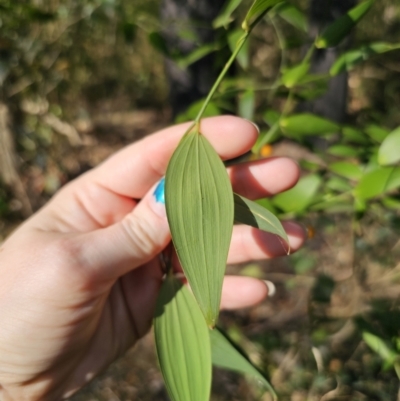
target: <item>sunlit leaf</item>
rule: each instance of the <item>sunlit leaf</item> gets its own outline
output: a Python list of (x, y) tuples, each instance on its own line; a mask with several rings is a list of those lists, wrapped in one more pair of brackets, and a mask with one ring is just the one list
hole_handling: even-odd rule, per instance
[(222, 332), (217, 329), (210, 331), (210, 335), (212, 352), (212, 363), (216, 366), (225, 369), (231, 370), (248, 375), (261, 383), (271, 394), (274, 400), (277, 400), (277, 396), (273, 388), (262, 372), (245, 356), (244, 352), (239, 349), (237, 345), (232, 343)]
[(395, 167), (392, 172), (388, 180), (386, 187), (386, 191), (392, 191), (399, 188), (400, 186), (400, 167)]
[(275, 6), (273, 11), (277, 14), (287, 22), (295, 27), (300, 30), (307, 32), (308, 28), (307, 16), (300, 10), (292, 4), (285, 2), (283, 2)]
[(310, 67), (310, 63), (304, 62), (301, 63), (287, 70), (283, 73), (282, 78), (281, 77), (282, 82), (286, 87), (291, 88), (297, 84), (308, 72)]
[(344, 162), (339, 162), (333, 163), (329, 165), (329, 170), (339, 175), (352, 180), (358, 180), (362, 177), (362, 172), (361, 167), (357, 165), (352, 163), (343, 161)]
[(236, 222), (252, 226), (261, 230), (275, 234), (279, 236), (288, 244), (288, 237), (282, 225), (277, 217), (267, 209), (256, 203), (239, 195), (234, 194), (234, 198), (235, 212), (234, 216)]
[(338, 57), (331, 67), (329, 72), (331, 76), (335, 76), (342, 72), (351, 70), (353, 68), (358, 64), (369, 59), (371, 56), (395, 50), (400, 49), (400, 44), (394, 44), (383, 42), (377, 42), (369, 44), (363, 46), (358, 49), (354, 49), (346, 52)]
[(338, 157), (354, 157), (360, 154), (360, 149), (357, 148), (352, 146), (346, 145), (337, 144), (337, 145), (330, 146), (327, 150), (327, 153)]
[(337, 132), (340, 128), (340, 126), (332, 121), (316, 115), (308, 113), (301, 114), (297, 114), (286, 117), (280, 120), (280, 125), (283, 132), (287, 135), (291, 137), (301, 138), (302, 136), (324, 134), (332, 133)]
[(284, 0), (255, 0), (252, 5), (247, 14), (242, 24), (242, 28), (246, 31), (250, 31), (258, 22), (268, 11), (272, 7)]
[(315, 174), (311, 174), (300, 179), (295, 187), (285, 192), (278, 195), (273, 198), (273, 202), (274, 206), (278, 207), (285, 212), (300, 212), (306, 209), (308, 205), (312, 202), (316, 194), (321, 183), (321, 178)]
[(361, 19), (370, 9), (374, 1), (372, 0), (368, 0), (359, 4), (355, 7), (350, 10), (345, 14), (336, 20), (324, 30), (320, 36), (316, 40), (314, 45), (318, 48), (323, 48), (332, 47), (338, 45), (348, 34), (351, 30)]
[(208, 328), (195, 300), (187, 288), (179, 281), (170, 275), (164, 282), (158, 297), (154, 319), (154, 330), (156, 349), (159, 362), (169, 396), (174, 401), (208, 401), (210, 396), (212, 366), (211, 355), (211, 349)]
[(379, 164), (386, 166), (387, 165), (397, 164), (400, 160), (400, 127), (393, 131), (385, 138), (380, 146), (378, 154), (378, 160)]
[(216, 19), (213, 22), (213, 27), (216, 28), (223, 27), (227, 28), (229, 24), (233, 21), (232, 14), (236, 9), (238, 7), (242, 0), (231, 0), (227, 1), (223, 8), (223, 9)]
[(370, 348), (380, 356), (387, 365), (392, 366), (396, 360), (399, 356), (393, 348), (381, 338), (369, 332), (365, 331), (362, 334), (364, 342), (370, 347)]
[(234, 217), (234, 206), (232, 188), (225, 168), (219, 157), (206, 138), (198, 132), (193, 131), (184, 136), (170, 161), (166, 174), (165, 198), (167, 214), (173, 241), (181, 264), (193, 292), (209, 326), (214, 326), (219, 312), (222, 284), (231, 237)]
[(365, 200), (375, 197), (384, 193), (388, 190), (388, 186), (392, 173), (396, 170), (392, 167), (382, 167), (368, 173), (363, 176), (355, 189), (355, 196), (360, 199)]

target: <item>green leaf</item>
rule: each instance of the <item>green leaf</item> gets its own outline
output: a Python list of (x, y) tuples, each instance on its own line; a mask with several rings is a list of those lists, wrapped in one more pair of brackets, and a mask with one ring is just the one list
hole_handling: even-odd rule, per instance
[(234, 205), (232, 187), (225, 168), (220, 158), (206, 138), (195, 130), (184, 136), (171, 159), (166, 172), (165, 195), (167, 214), (173, 241), (181, 264), (192, 290), (209, 326), (214, 327), (219, 313), (222, 285), (231, 238), (234, 218)]
[[(204, 103), (204, 98), (191, 105), (187, 111), (178, 115), (175, 120), (176, 123), (180, 123), (194, 120)], [(208, 103), (208, 104), (204, 113), (203, 112), (203, 117), (208, 117), (217, 116), (221, 114), (219, 107), (212, 101)]]
[(345, 192), (349, 191), (353, 188), (352, 187), (349, 182), (349, 181), (342, 178), (337, 177), (333, 177), (326, 182), (326, 188), (339, 192)]
[(329, 165), (329, 170), (339, 175), (352, 180), (359, 180), (362, 176), (362, 172), (361, 167), (357, 165), (349, 162), (346, 162), (342, 161), (344, 162), (339, 162), (333, 163)]
[(291, 88), (295, 86), (308, 72), (310, 67), (310, 63), (306, 62), (303, 62), (291, 68), (286, 70), (283, 74), (281, 79), (283, 84), (288, 88)]
[(398, 355), (394, 349), (387, 343), (381, 338), (371, 333), (364, 331), (362, 335), (365, 342), (370, 348), (380, 356), (387, 365), (392, 366), (395, 362), (398, 357)]
[(256, 154), (260, 152), (261, 148), (265, 145), (271, 143), (275, 141), (280, 137), (281, 133), (280, 126), (278, 122), (271, 126), (269, 130), (265, 132), (261, 132), (258, 137), (256, 142), (252, 149), (252, 152)]
[(170, 56), (169, 50), (165, 40), (163, 36), (162, 36), (160, 32), (150, 32), (148, 36), (149, 41), (152, 46), (158, 51), (165, 56)]
[(210, 396), (212, 367), (211, 348), (210, 340), (207, 326), (194, 298), (187, 288), (179, 281), (172, 276), (168, 276), (164, 282), (158, 297), (154, 319), (154, 332), (157, 355), (168, 393), (172, 401), (208, 401)]
[(273, 388), (262, 372), (247, 358), (242, 350), (240, 350), (238, 346), (231, 341), (227, 336), (217, 329), (210, 331), (211, 346), (212, 350), (212, 363), (216, 366), (225, 369), (231, 370), (248, 375), (257, 380), (269, 391), (273, 398), (273, 400), (277, 400), (277, 396)]
[(392, 174), (396, 170), (392, 167), (382, 167), (365, 174), (362, 178), (358, 184), (355, 189), (355, 196), (362, 200), (366, 200), (377, 196), (382, 194), (387, 191), (388, 184)]
[[(248, 68), (249, 64), (249, 43), (247, 40), (243, 45), (241, 49), (236, 57), (236, 60), (243, 69), (245, 70)], [(243, 35), (243, 31), (240, 29), (238, 29), (228, 34), (228, 44), (231, 51), (234, 52), (236, 48), (237, 44), (239, 40)]]
[(353, 142), (359, 144), (365, 144), (369, 142), (369, 140), (367, 136), (361, 131), (355, 128), (349, 126), (345, 126), (342, 130), (342, 134), (344, 138), (347, 141)]
[(380, 126), (374, 124), (370, 124), (365, 128), (365, 132), (374, 140), (379, 143), (383, 142), (384, 139), (388, 136), (390, 132), (387, 129)]
[(285, 212), (301, 212), (306, 209), (308, 205), (312, 202), (316, 194), (321, 183), (321, 178), (315, 174), (311, 174), (300, 179), (295, 187), (285, 192), (278, 195), (273, 198), (273, 204), (278, 207)]
[(202, 47), (197, 48), (187, 55), (176, 58), (175, 59), (176, 62), (179, 67), (183, 69), (187, 68), (187, 67), (201, 59), (207, 55), (219, 49), (219, 46), (213, 43), (211, 44), (207, 44), (200, 46)]
[(251, 30), (258, 22), (269, 10), (271, 8), (284, 0), (255, 0), (252, 5), (247, 14), (242, 24), (242, 29), (247, 32)]
[(355, 157), (359, 155), (360, 151), (361, 150), (357, 148), (352, 146), (347, 145), (343, 145), (337, 144), (339, 145), (334, 145), (330, 147), (327, 149), (327, 153), (338, 157)]
[(383, 42), (378, 42), (369, 44), (363, 46), (358, 49), (354, 49), (346, 52), (338, 57), (337, 59), (331, 67), (329, 72), (331, 76), (337, 75), (347, 70), (348, 71), (355, 67), (358, 64), (369, 59), (371, 56), (395, 50), (400, 49), (400, 44), (394, 44)]
[(281, 237), (288, 245), (288, 237), (281, 223), (277, 217), (267, 209), (257, 203), (252, 201), (237, 194), (234, 194), (234, 201), (235, 211), (234, 218), (236, 222), (252, 226), (261, 230), (275, 234)]
[(213, 24), (212, 24), (214, 29), (221, 27), (223, 27), (227, 28), (229, 24), (233, 21), (232, 14), (236, 9), (238, 7), (242, 0), (231, 0), (227, 1), (218, 17), (214, 19)]
[(238, 112), (239, 116), (246, 119), (251, 121), (253, 119), (255, 107), (255, 94), (254, 90), (248, 90), (244, 92), (244, 93), (239, 96), (238, 105)]
[(378, 160), (379, 164), (384, 166), (398, 163), (400, 160), (400, 126), (398, 128), (391, 132), (383, 141), (379, 149), (378, 156)]
[(273, 11), (280, 16), (284, 20), (298, 29), (307, 32), (308, 30), (308, 24), (306, 14), (293, 5), (286, 2), (283, 2), (275, 6)]
[(397, 168), (394, 168), (388, 180), (386, 187), (386, 191), (392, 191), (399, 188), (400, 186), (400, 167), (395, 167)]
[(270, 109), (269, 109), (262, 116), (264, 121), (270, 126), (274, 125), (275, 123), (279, 122), (280, 117), (280, 113), (277, 112), (277, 111)]
[(370, 9), (374, 1), (372, 0), (368, 0), (359, 4), (355, 7), (348, 11), (347, 13), (336, 20), (324, 30), (322, 34), (316, 39), (315, 44), (316, 47), (321, 49), (322, 48), (332, 47), (338, 45), (348, 34), (351, 30), (361, 19)]
[(332, 121), (329, 120), (310, 113), (304, 113), (289, 116), (281, 119), (280, 124), (282, 131), (286, 134), (291, 137), (300, 138), (303, 136), (312, 135), (320, 135), (332, 133), (337, 132), (340, 128), (340, 126)]

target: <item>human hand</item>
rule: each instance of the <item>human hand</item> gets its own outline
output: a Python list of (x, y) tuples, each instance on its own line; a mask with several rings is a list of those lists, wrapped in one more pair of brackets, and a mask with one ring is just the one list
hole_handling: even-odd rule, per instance
[[(0, 315), (2, 319), (0, 329), (0, 399), (4, 401), (49, 401), (67, 398), (121, 355), (150, 329), (156, 298), (162, 279), (158, 255), (171, 242), (164, 206), (153, 194), (157, 183), (165, 173), (169, 159), (188, 125), (182, 124), (164, 130), (127, 147), (96, 168), (73, 181), (60, 190), (52, 200), (17, 230), (0, 248)], [(252, 199), (263, 197), (288, 189), (296, 183), (299, 174), (297, 165), (287, 158), (272, 158), (265, 160), (237, 165), (228, 169), (234, 191)], [(234, 117), (216, 117), (202, 120), (202, 132), (209, 140), (223, 159), (234, 158), (249, 150), (256, 140), (257, 132), (250, 122)], [(237, 263), (283, 255), (284, 250), (279, 240), (274, 236), (246, 226), (235, 226), (228, 262)], [(231, 309), (254, 305), (267, 297), (267, 288), (263, 282), (252, 278), (225, 277), (221, 307)], [(304, 240), (304, 231), (294, 223), (287, 223), (285, 227), (288, 233), (292, 250), (297, 250)]]

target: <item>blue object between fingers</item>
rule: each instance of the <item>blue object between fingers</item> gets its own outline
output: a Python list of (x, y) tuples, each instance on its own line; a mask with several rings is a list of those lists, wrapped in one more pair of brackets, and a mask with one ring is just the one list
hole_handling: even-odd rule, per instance
[(157, 203), (160, 203), (165, 204), (165, 178), (162, 178), (158, 184), (153, 194)]

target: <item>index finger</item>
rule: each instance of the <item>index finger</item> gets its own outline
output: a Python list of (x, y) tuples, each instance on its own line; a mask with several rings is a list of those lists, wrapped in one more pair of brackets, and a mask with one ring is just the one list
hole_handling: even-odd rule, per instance
[[(165, 174), (168, 163), (181, 138), (192, 123), (186, 123), (167, 128), (145, 138), (125, 148), (85, 175), (84, 180), (88, 179), (117, 194), (132, 198), (142, 198), (152, 186)], [(257, 138), (258, 133), (256, 127), (249, 121), (233, 116), (220, 116), (204, 119), (201, 123), (201, 132), (210, 142), (222, 159), (229, 159), (239, 156), (251, 149)]]

